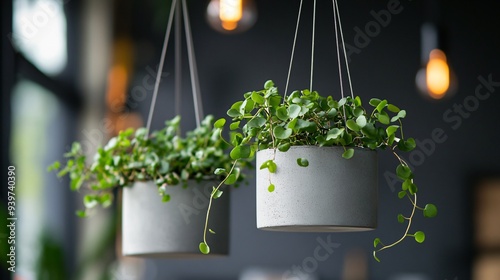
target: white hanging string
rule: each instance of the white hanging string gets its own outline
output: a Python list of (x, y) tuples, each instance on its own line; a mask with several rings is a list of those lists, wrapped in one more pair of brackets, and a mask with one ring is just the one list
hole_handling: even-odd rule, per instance
[(346, 49), (344, 39), (342, 26), (341, 21), (340, 12), (338, 6), (338, 4), (336, 0), (332, 0), (335, 6), (334, 12), (336, 10), (338, 18), (339, 29), (341, 37), (342, 45), (344, 56), (347, 73), (349, 85), (350, 87), (351, 97), (354, 98), (353, 88), (352, 85), (350, 72), (349, 68), (349, 64), (346, 52)]
[(340, 85), (341, 97), (344, 98), (343, 84), (342, 71), (340, 56), (339, 39), (338, 33), (337, 18), (337, 13), (336, 0), (332, 0), (333, 2), (334, 23), (335, 35), (336, 45), (337, 59), (338, 63), (339, 79)]
[(169, 39), (172, 25), (173, 17), (175, 10), (175, 6), (178, 0), (173, 0), (171, 5), (169, 17), (162, 50), (159, 67), (158, 68), (152, 100), (150, 107), (148, 119), (146, 129), (146, 138), (148, 137), (151, 125), (152, 118), (154, 111), (160, 82), (161, 78), (161, 74), (163, 70), (164, 62), (168, 44)]
[(184, 16), (184, 22), (186, 35), (186, 39), (187, 45), (191, 79), (194, 107), (195, 111), (195, 115), (197, 127), (200, 127), (201, 123), (201, 119), (203, 115), (202, 101), (200, 91), (199, 80), (198, 75), (193, 44), (191, 30), (186, 2), (187, 1), (183, 0), (182, 1)]
[(309, 88), (312, 92), (313, 88), (313, 78), (314, 62), (314, 58), (315, 40), (315, 36), (316, 16), (316, 6), (317, 0), (314, 0), (313, 5), (313, 15), (312, 34), (311, 59), (310, 82), (310, 86)]
[(301, 0), (300, 3), (298, 15), (296, 25), (295, 32), (292, 49), (291, 57), (289, 65), (288, 73), (286, 83), (285, 89), (283, 101), (284, 99), (285, 101), (287, 93), (289, 84), (289, 83), (294, 56), (296, 44), (298, 33), (300, 22), (303, 0)]
[[(180, 117), (181, 113), (181, 108), (182, 104), (181, 100), (182, 86), (182, 16), (181, 9), (182, 7), (180, 2), (177, 2), (175, 14), (175, 90), (174, 88), (175, 96), (175, 115)], [(178, 132), (180, 134), (180, 128)]]

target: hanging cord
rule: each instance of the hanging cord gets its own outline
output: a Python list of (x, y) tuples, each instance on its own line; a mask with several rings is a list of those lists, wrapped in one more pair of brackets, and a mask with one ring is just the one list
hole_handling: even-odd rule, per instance
[(173, 0), (171, 5), (169, 17), (162, 50), (159, 67), (158, 68), (152, 100), (150, 107), (145, 136), (147, 138), (150, 130), (152, 118), (154, 112), (158, 91), (161, 78), (161, 74), (163, 70), (164, 62), (168, 44), (169, 39), (172, 25), (173, 17), (175, 10), (175, 6), (178, 0)]
[(336, 46), (337, 57), (339, 74), (340, 89), (341, 93), (341, 97), (344, 98), (343, 83), (342, 71), (340, 54), (339, 39), (338, 33), (337, 18), (337, 13), (336, 0), (332, 0), (333, 2), (334, 23), (335, 32)]
[(287, 78), (284, 95), (283, 101), (285, 101), (288, 89), (291, 72), (292, 67), (293, 63), (294, 56), (296, 44), (298, 33), (301, 15), (302, 10), (303, 0), (301, 0), (300, 3), (297, 21), (296, 25), (295, 32), (292, 49), (291, 57), (289, 65), (288, 73)]
[(310, 86), (309, 88), (311, 92), (313, 89), (313, 78), (314, 62), (314, 58), (315, 40), (315, 36), (316, 16), (316, 6), (317, 0), (314, 0), (313, 5), (313, 17), (312, 32), (312, 36), (311, 55), (311, 61), (310, 80)]
[[(182, 90), (182, 30), (182, 16), (181, 9), (182, 7), (180, 2), (177, 2), (175, 14), (175, 90), (174, 88), (175, 96), (175, 116), (181, 116), (182, 106), (181, 96)], [(180, 134), (180, 125), (178, 133)]]
[(191, 26), (190, 28), (187, 6), (185, 0), (182, 0), (183, 9), (184, 15), (184, 21), (188, 54), (190, 70), (191, 82), (192, 86), (193, 98), (195, 113), (197, 127), (200, 127), (201, 123), (201, 119), (203, 115), (202, 100), (201, 98), (199, 82), (194, 50), (192, 39)]
[(346, 49), (344, 39), (342, 26), (341, 21), (340, 12), (338, 6), (338, 2), (335, 0), (333, 0), (334, 6), (335, 4), (334, 12), (335, 14), (335, 10), (337, 13), (339, 28), (344, 56), (345, 63), (347, 72), (348, 79), (351, 95), (352, 98), (354, 98), (353, 88), (352, 85), (350, 72), (349, 68), (349, 64), (346, 52)]

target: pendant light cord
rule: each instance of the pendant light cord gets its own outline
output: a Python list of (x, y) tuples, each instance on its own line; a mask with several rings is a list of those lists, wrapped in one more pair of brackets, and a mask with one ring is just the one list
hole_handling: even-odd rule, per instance
[(173, 0), (171, 5), (169, 17), (166, 31), (162, 51), (160, 61), (157, 72), (153, 94), (152, 101), (150, 107), (147, 124), (146, 129), (146, 138), (148, 137), (151, 125), (151, 123), (154, 111), (158, 93), (161, 76), (163, 70), (166, 53), (172, 25), (173, 17), (175, 10), (175, 6), (178, 0)]
[[(175, 94), (175, 115), (180, 117), (182, 110), (182, 104), (181, 100), (182, 88), (182, 16), (181, 9), (182, 7), (180, 2), (177, 2), (175, 14), (175, 86), (174, 92)], [(179, 125), (178, 133), (181, 133)]]
[(343, 82), (342, 71), (341, 63), (339, 41), (338, 31), (337, 20), (338, 22), (337, 15), (337, 11), (336, 0), (332, 0), (333, 2), (334, 23), (335, 34), (336, 46), (337, 59), (338, 63), (338, 68), (341, 97), (344, 98)]

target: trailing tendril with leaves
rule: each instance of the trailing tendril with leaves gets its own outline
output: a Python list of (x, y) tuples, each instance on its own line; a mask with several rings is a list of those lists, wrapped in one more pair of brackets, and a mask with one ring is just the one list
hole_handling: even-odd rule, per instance
[[(56, 162), (49, 166), (49, 170), (58, 170), (58, 177), (69, 176), (71, 190), (78, 191), (83, 186), (89, 187), (88, 194), (84, 196), (83, 201), (86, 210), (76, 212), (80, 216), (85, 216), (87, 210), (98, 205), (105, 207), (112, 205), (114, 188), (128, 186), (137, 181), (154, 181), (163, 202), (168, 202), (171, 198), (168, 192), (168, 186), (181, 184), (185, 187), (188, 180), (193, 179), (198, 181), (203, 180), (223, 179), (227, 176), (214, 174), (216, 167), (233, 169), (232, 176), (225, 183), (230, 184), (235, 184), (244, 180), (244, 175), (240, 175), (240, 164), (233, 164), (233, 160), (224, 152), (229, 146), (219, 137), (220, 129), (213, 129), (214, 116), (207, 116), (196, 130), (187, 132), (185, 138), (179, 135), (180, 116), (165, 122), (165, 128), (153, 132), (147, 137), (147, 128), (131, 129), (122, 131), (115, 137), (111, 138), (103, 148), (99, 148), (92, 161), (88, 164), (79, 142), (73, 143), (71, 150), (63, 156), (67, 159), (63, 167), (60, 162)], [(223, 193), (219, 192), (219, 196)]]
[[(426, 237), (422, 231), (410, 233), (411, 227), (416, 210), (422, 211), (425, 217), (433, 217), (437, 215), (437, 208), (432, 203), (420, 208), (417, 204), (417, 187), (414, 181), (414, 175), (409, 166), (398, 153), (411, 151), (416, 147), (415, 140), (404, 136), (402, 119), (406, 117), (406, 111), (400, 109), (387, 101), (374, 98), (369, 101), (369, 107), (364, 107), (360, 97), (346, 97), (337, 101), (331, 96), (323, 97), (318, 92), (309, 90), (295, 91), (283, 100), (277, 89), (272, 81), (266, 81), (263, 90), (244, 93), (244, 99), (233, 104), (227, 113), (231, 120), (229, 127), (231, 132), (229, 142), (233, 147), (229, 156), (236, 161), (251, 158), (257, 151), (269, 148), (285, 152), (292, 146), (310, 145), (315, 146), (341, 146), (345, 149), (342, 158), (349, 159), (353, 157), (355, 151), (354, 147), (376, 150), (388, 150), (393, 153), (399, 163), (396, 169), (397, 176), (403, 181), (401, 191), (397, 194), (400, 199), (407, 198), (412, 206), (411, 215), (405, 216), (401, 214), (397, 215), (399, 223), (406, 223), (406, 228), (401, 238), (393, 243), (386, 245), (377, 237), (374, 241), (374, 258), (378, 261), (377, 253), (392, 247), (398, 244), (408, 237), (413, 237), (417, 242), (422, 243)], [(273, 158), (263, 163), (259, 169), (267, 169), (271, 173), (275, 173), (278, 167)], [(304, 167), (308, 167), (308, 159), (299, 157), (297, 164)], [(217, 128), (224, 128), (226, 119), (219, 119), (215, 124)], [(273, 192), (275, 188), (270, 179), (268, 191)]]

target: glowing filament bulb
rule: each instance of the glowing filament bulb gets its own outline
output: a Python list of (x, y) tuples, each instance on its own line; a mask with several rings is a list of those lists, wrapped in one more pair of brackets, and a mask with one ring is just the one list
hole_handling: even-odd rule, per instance
[(222, 23), (222, 27), (226, 30), (230, 31), (236, 29), (238, 25), (238, 22), (242, 19), (243, 11), (243, 5), (242, 0), (220, 0), (219, 17)]
[(429, 93), (432, 97), (438, 99), (443, 97), (448, 90), (450, 86), (450, 69), (448, 65), (446, 56), (444, 52), (438, 49), (435, 49), (430, 52), (429, 60), (426, 67), (426, 82)]

